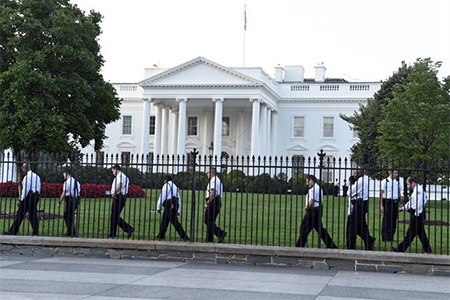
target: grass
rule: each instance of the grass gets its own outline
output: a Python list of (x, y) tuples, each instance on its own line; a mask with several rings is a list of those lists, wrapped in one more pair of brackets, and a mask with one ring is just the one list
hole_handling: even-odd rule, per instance
[[(305, 200), (303, 195), (289, 195), (225, 193), (222, 202), (222, 209), (216, 223), (228, 233), (226, 243), (237, 244), (285, 246), (293, 246), (298, 238), (301, 220), (304, 214), (304, 204)], [(147, 190), (147, 198), (129, 198), (121, 216), (136, 229), (132, 239), (145, 240), (154, 240), (158, 232), (161, 214), (155, 213), (159, 190)], [(109, 223), (111, 199), (82, 199), (78, 212), (77, 229), (80, 237), (93, 238), (106, 238), (109, 233)], [(449, 254), (450, 212), (450, 203), (446, 201), (428, 201), (427, 206), (427, 221), (444, 221), (447, 225), (427, 225), (426, 230), (433, 252), (437, 254)], [(345, 248), (345, 235), (347, 216), (347, 199), (342, 197), (325, 196), (322, 222), (339, 248)], [(186, 231), (190, 236), (192, 223), (196, 242), (204, 241), (206, 230), (203, 220), (204, 191), (195, 191), (196, 202), (194, 207), (195, 219), (191, 224), (192, 191), (183, 191), (181, 196), (183, 201), (180, 221)], [(390, 251), (391, 243), (381, 242), (380, 232), (382, 216), (378, 209), (378, 199), (372, 198), (370, 202), (370, 208), (367, 217), (370, 232), (376, 239), (376, 251)], [(63, 218), (40, 220), (40, 236), (63, 236), (66, 230)], [(37, 208), (48, 213), (62, 216), (64, 212), (64, 203), (60, 207), (56, 198), (42, 198)], [(393, 245), (402, 240), (408, 227), (404, 220), (409, 220), (409, 213), (400, 213), (398, 226)], [(0, 198), (0, 212), (16, 212), (15, 198)], [(419, 240), (415, 239), (408, 252), (422, 253), (422, 246)], [(13, 220), (2, 217), (0, 221), (0, 233), (9, 228)], [(317, 247), (317, 233), (312, 231), (308, 239), (307, 247)], [(31, 234), (31, 228), (27, 219), (22, 223), (20, 234), (27, 235)], [(166, 235), (166, 240), (180, 240), (171, 225)], [(358, 238), (357, 249), (363, 249), (363, 242)], [(119, 238), (126, 238), (126, 234), (118, 229)]]

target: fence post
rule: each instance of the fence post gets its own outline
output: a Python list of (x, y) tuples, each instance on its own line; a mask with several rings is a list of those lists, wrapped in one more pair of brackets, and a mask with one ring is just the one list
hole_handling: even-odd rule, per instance
[(195, 241), (194, 231), (195, 227), (195, 199), (196, 191), (195, 178), (196, 168), (197, 162), (196, 164), (197, 155), (200, 153), (196, 149), (195, 147), (191, 152), (192, 172), (192, 185), (191, 192), (192, 190), (191, 203), (191, 216), (190, 237), (190, 241), (193, 242)]
[[(319, 221), (318, 219), (319, 224), (321, 224), (322, 207), (322, 200), (323, 186), (324, 182), (322, 181), (323, 165), (323, 161), (326, 154), (322, 151), (324, 150), (322, 148), (319, 153), (316, 154), (319, 156), (319, 181), (321, 184), (320, 189), (322, 190), (319, 194), (319, 210), (318, 215)], [(321, 248), (321, 239), (322, 227), (320, 226), (317, 238), (318, 248)]]

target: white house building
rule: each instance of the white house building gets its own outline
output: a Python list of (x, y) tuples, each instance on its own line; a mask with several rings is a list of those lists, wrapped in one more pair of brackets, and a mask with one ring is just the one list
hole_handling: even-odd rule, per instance
[(118, 83), (114, 85), (122, 102), (120, 120), (107, 126), (104, 152), (123, 154), (126, 158), (127, 154), (184, 155), (196, 148), (200, 151), (200, 155), (221, 155), (224, 151), (230, 156), (314, 156), (321, 148), (331, 157), (348, 157), (350, 148), (358, 139), (357, 134), (338, 115), (342, 113), (350, 115), (369, 99), (380, 87), (381, 82), (349, 82), (343, 79), (327, 78), (325, 65), (320, 64), (315, 67), (315, 75), (310, 79), (302, 66), (275, 66), (275, 78), (271, 77), (260, 68), (233, 68), (225, 67), (202, 57), (199, 57), (171, 69), (151, 68), (145, 69), (145, 79), (137, 83)]
[[(125, 160), (132, 154), (175, 155), (186, 155), (195, 148), (203, 155), (215, 155), (219, 157), (224, 152), (231, 156), (265, 156), (314, 157), (321, 148), (326, 152), (328, 157), (349, 157), (351, 147), (358, 139), (357, 134), (339, 117), (340, 113), (350, 115), (369, 99), (380, 87), (381, 82), (351, 82), (338, 78), (326, 78), (326, 67), (322, 63), (315, 67), (314, 76), (309, 77), (302, 66), (276, 66), (274, 79), (258, 67), (232, 68), (223, 66), (202, 57), (199, 57), (171, 69), (153, 68), (145, 68), (145, 79), (137, 83), (114, 83), (118, 96), (122, 99), (120, 120), (108, 125), (106, 129), (107, 138), (104, 143), (104, 149), (95, 155), (118, 154)], [(93, 146), (83, 149), (84, 153), (94, 153)], [(3, 167), (0, 171), (1, 179), (8, 171)]]

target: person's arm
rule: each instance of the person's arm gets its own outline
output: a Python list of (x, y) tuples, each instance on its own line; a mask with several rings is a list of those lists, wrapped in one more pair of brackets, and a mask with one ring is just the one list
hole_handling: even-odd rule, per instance
[(177, 191), (178, 207), (178, 208), (177, 212), (179, 216), (181, 212), (181, 202), (182, 204), (181, 198), (179, 194), (178, 189)]
[(383, 182), (382, 184), (382, 188), (380, 190), (380, 212), (383, 213), (384, 213), (383, 198), (384, 193), (383, 186)]
[(166, 188), (167, 184), (164, 184), (163, 188), (162, 189), (161, 194), (158, 199), (157, 204), (157, 212), (160, 213), (161, 211), (161, 206), (163, 202), (166, 198), (165, 199), (167, 191)]
[(66, 195), (66, 183), (63, 184), (63, 189), (59, 199), (59, 206), (64, 199), (65, 199)]
[(20, 199), (20, 201), (23, 201), (25, 198), (27, 194), (30, 189), (29, 183), (28, 180), (28, 175), (27, 175), (23, 178), (22, 183), (22, 191)]

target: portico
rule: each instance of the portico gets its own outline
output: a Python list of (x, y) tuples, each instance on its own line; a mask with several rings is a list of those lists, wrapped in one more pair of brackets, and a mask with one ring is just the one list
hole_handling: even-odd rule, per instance
[[(144, 154), (153, 152), (154, 156), (169, 155), (185, 155), (194, 148), (198, 149), (201, 155), (212, 155), (220, 158), (224, 152), (231, 156), (270, 156), (276, 148), (272, 145), (276, 138), (276, 128), (277, 98), (273, 91), (268, 90), (266, 85), (255, 79), (216, 64), (203, 58), (198, 58), (187, 63), (150, 77), (138, 84), (143, 88), (145, 100), (142, 107), (143, 117), (142, 143), (141, 150)], [(149, 121), (152, 114), (155, 118), (154, 136), (148, 138)]]

